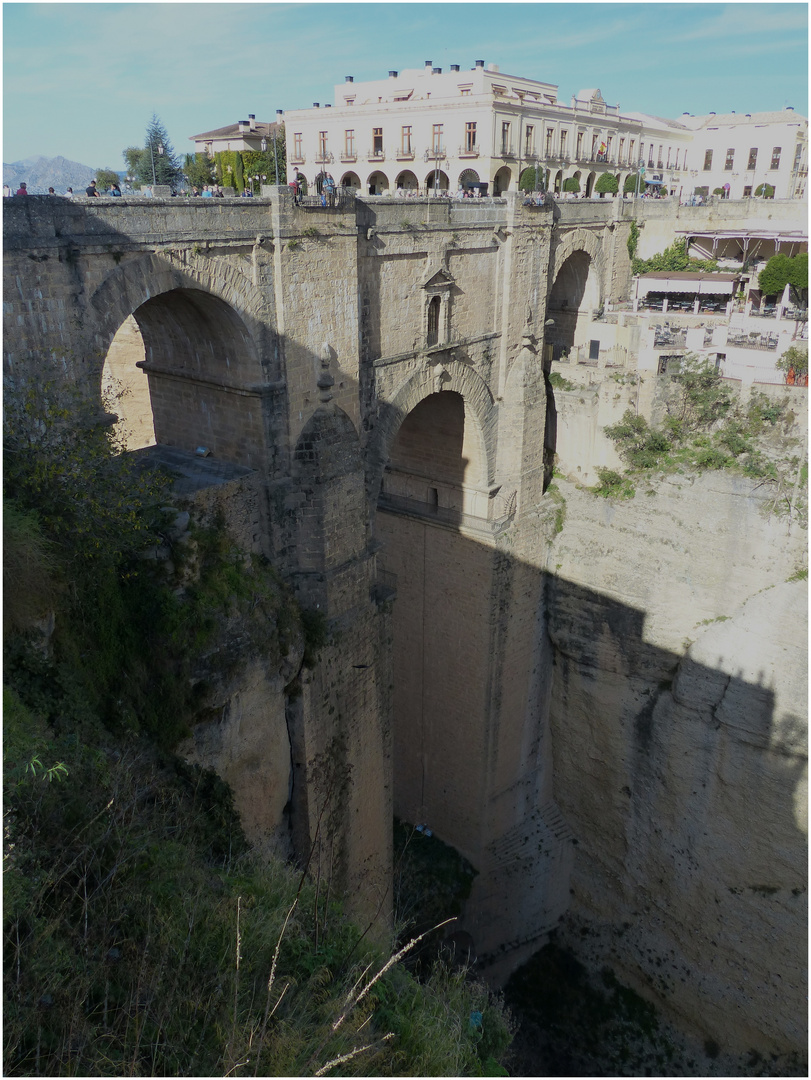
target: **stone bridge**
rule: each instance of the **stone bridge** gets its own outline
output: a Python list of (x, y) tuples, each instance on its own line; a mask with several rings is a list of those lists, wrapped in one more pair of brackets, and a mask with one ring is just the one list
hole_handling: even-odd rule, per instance
[[(352, 768), (342, 807), (338, 880), (360, 913), (389, 909), (392, 871), (392, 815), (427, 826), (466, 856), (479, 871), (465, 919), (481, 954), (493, 958), (539, 941), (568, 905), (571, 838), (553, 799), (548, 709), (552, 661), (545, 626), (538, 514), (552, 467), (543, 345), (583, 343), (595, 308), (627, 297), (630, 272), (626, 242), (633, 204), (611, 200), (526, 208), (516, 197), (490, 201), (359, 199), (349, 209), (300, 208), (281, 192), (256, 200), (68, 200), (34, 197), (5, 200), (4, 376), (13, 382), (43, 381), (66, 369), (96, 398), (110, 379), (131, 389), (130, 446), (158, 443), (249, 469), (259, 498), (258, 546), (293, 582), (304, 607), (324, 612), (333, 635), (297, 700), (283, 700), (281, 747), (289, 731), (292, 830), (298, 852), (307, 850), (316, 828), (320, 797), (311, 781), (313, 763), (331, 755)], [(287, 789), (267, 802), (287, 803)]]

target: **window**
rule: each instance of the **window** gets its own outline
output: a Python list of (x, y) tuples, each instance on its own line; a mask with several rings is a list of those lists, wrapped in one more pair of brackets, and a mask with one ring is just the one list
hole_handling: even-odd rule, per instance
[(752, 189), (751, 185), (747, 186), (744, 186), (743, 193), (743, 197), (746, 198), (750, 197), (752, 193)]
[(725, 163), (724, 167), (725, 171), (730, 171), (733, 169), (734, 161), (734, 148), (729, 148), (726, 152)]
[(465, 87), (461, 88), (460, 93), (464, 96), (470, 95), (471, 91), (471, 87)]
[(295, 160), (303, 160), (302, 151), (302, 133), (294, 133), (294, 142), (293, 155)]
[(501, 139), (501, 156), (507, 156), (510, 152), (510, 122), (502, 122)]
[(546, 137), (545, 154), (548, 159), (552, 154), (552, 146), (554, 134), (554, 128), (548, 127), (546, 130)]
[(436, 155), (443, 153), (443, 124), (434, 124), (432, 130), (432, 152)]
[(668, 147), (667, 151), (667, 155), (666, 166), (669, 170), (671, 163), (671, 158), (672, 148)]
[(576, 158), (580, 160), (582, 156), (582, 145), (584, 133), (579, 131), (577, 135), (576, 150)]
[(757, 160), (758, 152), (758, 148), (750, 148), (749, 152), (747, 170), (752, 171), (756, 169)]
[(800, 166), (803, 153), (803, 149), (802, 144), (798, 144), (795, 149), (794, 168), (796, 171)]
[(663, 165), (663, 146), (660, 144), (658, 148), (657, 161), (657, 166), (662, 169)]
[(771, 160), (770, 169), (775, 170), (780, 168), (781, 147), (774, 147), (772, 151), (772, 155)]
[(568, 132), (565, 130), (561, 130), (560, 135), (560, 155), (562, 158), (566, 156), (566, 150), (567, 136)]
[(383, 132), (382, 128), (373, 128), (373, 145), (372, 147), (374, 156), (382, 156), (383, 152)]
[(632, 165), (637, 165), (634, 157), (635, 149), (635, 140), (631, 140), (629, 144), (629, 154), (628, 163)]
[(654, 143), (650, 143), (648, 150), (648, 166), (652, 168), (654, 167)]
[(345, 130), (345, 152), (346, 156), (355, 156), (355, 134), (354, 129)]
[(680, 148), (676, 150), (676, 155), (674, 168), (678, 171), (679, 167)]
[(613, 136), (609, 135), (606, 141), (606, 160), (609, 161), (611, 160), (612, 146)]
[(401, 153), (405, 155), (411, 154), (412, 150), (412, 126), (401, 126)]
[(712, 169), (713, 150), (706, 150), (705, 155), (703, 169), (704, 171), (708, 171)]
[(328, 131), (320, 131), (318, 137), (319, 158), (323, 161), (327, 157), (328, 149)]
[(428, 307), (427, 345), (430, 346), (437, 344), (439, 336), (439, 321), (441, 300), (439, 296), (433, 296), (430, 301)]
[(624, 163), (624, 149), (625, 139), (620, 137), (619, 143), (618, 158), (619, 163)]
[(476, 148), (476, 136), (477, 126), (476, 122), (467, 122), (465, 128), (465, 152), (473, 152)]
[(524, 148), (525, 156), (531, 155), (533, 151), (534, 127), (530, 125), (528, 125), (525, 130), (525, 144)]

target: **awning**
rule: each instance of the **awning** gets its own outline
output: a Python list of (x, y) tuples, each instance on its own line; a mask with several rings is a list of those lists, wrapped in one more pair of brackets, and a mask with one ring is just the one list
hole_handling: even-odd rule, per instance
[(660, 277), (644, 275), (637, 279), (637, 297), (641, 299), (649, 293), (676, 293), (691, 296), (732, 295), (737, 280), (731, 275), (691, 275), (685, 272), (681, 278), (676, 271), (672, 276), (664, 274)]
[(663, 181), (659, 180), (645, 180), (644, 182), (649, 185), (660, 185), (664, 183)]

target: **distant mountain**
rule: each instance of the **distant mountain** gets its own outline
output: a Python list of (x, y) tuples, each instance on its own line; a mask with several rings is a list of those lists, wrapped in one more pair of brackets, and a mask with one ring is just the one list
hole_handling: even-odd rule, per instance
[(51, 159), (39, 156), (11, 163), (3, 163), (3, 183), (8, 185), (13, 193), (18, 188), (21, 181), (25, 181), (30, 194), (46, 194), (49, 187), (53, 186), (57, 194), (64, 194), (66, 187), (71, 186), (76, 190), (85, 188), (97, 172), (94, 168), (66, 159), (60, 156)]

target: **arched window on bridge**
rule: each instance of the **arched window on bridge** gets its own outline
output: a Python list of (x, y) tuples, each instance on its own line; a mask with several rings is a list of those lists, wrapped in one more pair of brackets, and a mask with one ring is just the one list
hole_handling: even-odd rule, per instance
[(439, 328), (441, 301), (439, 296), (435, 295), (430, 299), (428, 307), (427, 345), (431, 346), (436, 345), (439, 339)]

